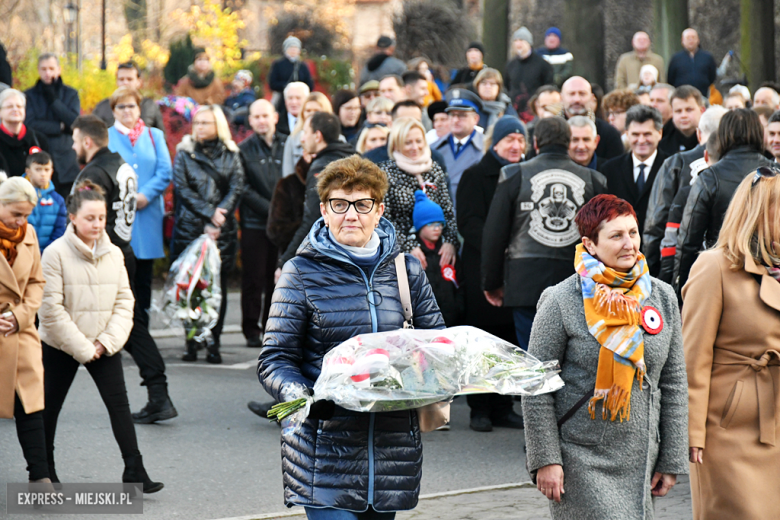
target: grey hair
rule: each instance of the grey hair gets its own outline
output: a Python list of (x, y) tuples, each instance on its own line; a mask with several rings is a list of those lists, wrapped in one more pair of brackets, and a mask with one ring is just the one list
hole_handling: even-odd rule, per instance
[(598, 135), (597, 128), (594, 121), (589, 118), (585, 116), (574, 116), (569, 119), (568, 123), (570, 127), (577, 127), (579, 128), (586, 127), (590, 128), (594, 137)]
[(0, 177), (0, 204), (9, 204), (21, 202), (26, 202), (36, 206), (38, 199), (35, 189), (30, 181), (22, 177), (4, 178)]
[(702, 138), (702, 142), (706, 142), (709, 136), (717, 132), (721, 118), (729, 111), (722, 106), (716, 105), (707, 109), (701, 116), (698, 126)]
[(291, 82), (287, 84), (283, 92), (284, 97), (286, 98), (289, 92), (294, 89), (299, 88), (305, 91), (302, 97), (306, 97), (310, 94), (310, 90), (307, 84), (303, 82), (298, 81), (294, 82)]
[(766, 90), (770, 91), (772, 94), (772, 101), (774, 106), (777, 107), (780, 103), (780, 94), (772, 88), (770, 87), (760, 87), (754, 94), (754, 99), (757, 94), (761, 91)]
[(625, 126), (627, 130), (631, 123), (635, 122), (641, 124), (652, 120), (656, 131), (661, 131), (663, 127), (663, 120), (659, 111), (653, 107), (639, 104), (641, 105), (633, 105), (626, 113)]
[(15, 89), (9, 88), (0, 92), (0, 106), (2, 106), (5, 101), (11, 97), (15, 96), (21, 99), (26, 108), (26, 97), (24, 93)]
[(671, 85), (666, 83), (657, 83), (652, 87), (651, 92), (658, 89), (666, 89), (668, 93), (667, 97), (670, 101), (673, 94), (675, 89), (676, 88)]
[(57, 63), (59, 66), (59, 59), (56, 54), (52, 53), (44, 53), (40, 55), (39, 56), (37, 62), (39, 66), (43, 61), (46, 61), (50, 59), (54, 59)]

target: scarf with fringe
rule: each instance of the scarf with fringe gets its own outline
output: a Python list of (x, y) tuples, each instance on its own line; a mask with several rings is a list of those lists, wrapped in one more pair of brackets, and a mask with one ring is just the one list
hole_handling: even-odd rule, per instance
[(599, 357), (594, 397), (589, 400), (588, 408), (591, 418), (595, 420), (596, 404), (602, 399), (602, 417), (606, 420), (608, 411), (613, 422), (617, 417), (621, 421), (630, 419), (630, 398), (634, 379), (641, 382), (645, 372), (643, 330), (640, 325), (642, 305), (652, 293), (651, 279), (644, 255), (638, 254), (637, 262), (630, 272), (623, 273), (607, 267), (587, 252), (583, 245), (578, 244), (575, 256), (575, 268), (581, 279), (585, 316), (589, 331), (601, 346)]

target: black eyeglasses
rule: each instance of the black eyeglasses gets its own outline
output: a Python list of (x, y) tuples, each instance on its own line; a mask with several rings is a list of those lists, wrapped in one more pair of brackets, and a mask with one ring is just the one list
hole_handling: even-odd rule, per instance
[(350, 201), (343, 199), (332, 198), (328, 200), (329, 204), (332, 211), (337, 214), (346, 214), (350, 206), (354, 207), (357, 213), (362, 214), (367, 214), (372, 211), (375, 203), (375, 199), (370, 198), (355, 200), (357, 201)]
[(780, 172), (780, 168), (773, 166), (770, 167), (764, 166), (758, 168), (755, 174), (751, 184), (751, 188), (755, 186), (762, 178), (771, 178), (777, 176)]

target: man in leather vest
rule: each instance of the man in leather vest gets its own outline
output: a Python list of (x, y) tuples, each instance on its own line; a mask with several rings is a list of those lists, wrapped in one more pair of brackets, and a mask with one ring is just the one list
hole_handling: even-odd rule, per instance
[(575, 163), (569, 158), (568, 151), (571, 134), (567, 122), (559, 116), (540, 120), (536, 127), (533, 143), (538, 155), (529, 161), (502, 167), (497, 189), (485, 223), (482, 247), (482, 287), (488, 300), (494, 307), (513, 307), (516, 333), (520, 347), (527, 350), (537, 303), (543, 290), (562, 281), (574, 273), (574, 252), (580, 237), (574, 218), (578, 210), (594, 196), (606, 192), (606, 178), (600, 173)]
[[(85, 165), (74, 182), (74, 186), (84, 179), (88, 179), (103, 189), (107, 204), (106, 230), (113, 244), (122, 250), (128, 275), (132, 289), (135, 276), (135, 257), (130, 244), (136, 208), (137, 177), (133, 168), (124, 162), (120, 155), (108, 149), (108, 132), (105, 123), (95, 115), (79, 116), (73, 123), (73, 147), (79, 163)], [(132, 415), (136, 423), (149, 423), (173, 418), (178, 415), (168, 395), (164, 362), (154, 340), (149, 333), (148, 326), (141, 317), (143, 312), (136, 308), (134, 314), (134, 325), (124, 349), (131, 354), (139, 369), (140, 374), (148, 391), (149, 401), (141, 411)]]

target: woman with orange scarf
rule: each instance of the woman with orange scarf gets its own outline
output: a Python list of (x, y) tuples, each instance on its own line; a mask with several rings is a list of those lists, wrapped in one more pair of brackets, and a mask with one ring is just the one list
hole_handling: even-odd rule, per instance
[(31, 183), (20, 177), (14, 177), (0, 183), (0, 418), (15, 418), (18, 437), (27, 463), (30, 481), (50, 482), (46, 453), (44, 427), (42, 411), (44, 407), (44, 385), (41, 343), (35, 325), (35, 316), (41, 304), (44, 285), (39, 246), (34, 228), (27, 224), (27, 219), (37, 203), (37, 195)]
[(575, 275), (542, 293), (531, 335), (529, 353), (542, 360), (561, 360), (561, 376), (567, 385), (555, 394), (523, 398), (527, 452), (527, 466), (540, 491), (549, 499), (553, 520), (596, 518), (602, 520), (653, 519), (653, 498), (665, 496), (676, 483), (676, 475), (687, 474), (687, 383), (681, 335), (681, 319), (672, 287), (650, 276), (644, 256), (639, 250), (640, 236), (635, 212), (629, 203), (612, 195), (598, 195), (581, 208), (575, 218), (582, 240), (573, 259)]

